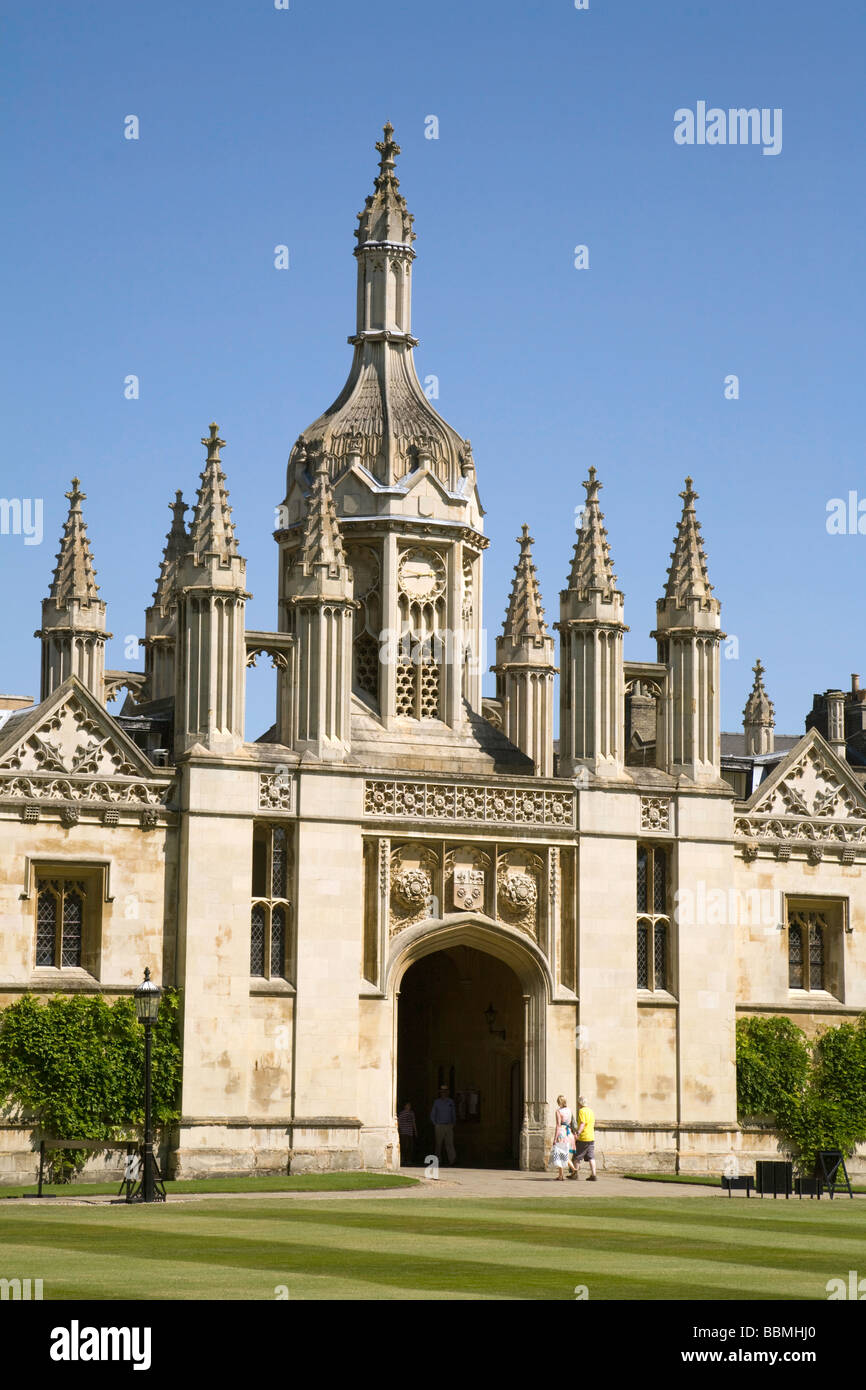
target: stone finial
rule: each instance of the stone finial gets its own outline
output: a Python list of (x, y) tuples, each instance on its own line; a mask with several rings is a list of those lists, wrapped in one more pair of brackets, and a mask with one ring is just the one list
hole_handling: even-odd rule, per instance
[(685, 609), (691, 601), (696, 601), (706, 608), (712, 601), (712, 587), (709, 582), (703, 540), (694, 505), (698, 495), (693, 489), (691, 476), (685, 479), (685, 490), (679, 494), (683, 501), (683, 510), (671, 559), (664, 596), (664, 600), (673, 600), (676, 609)]
[(391, 241), (408, 245), (416, 238), (412, 229), (413, 217), (408, 211), (405, 199), (399, 191), (399, 180), (394, 172), (396, 156), (401, 152), (401, 147), (393, 140), (394, 129), (389, 121), (383, 128), (384, 139), (375, 143), (380, 156), (379, 171), (374, 180), (375, 193), (366, 197), (364, 210), (358, 214), (359, 225), (355, 234), (361, 247), (367, 242)]
[(81, 505), (86, 496), (80, 489), (80, 478), (74, 477), (71, 483), (71, 490), (65, 494), (70, 503), (50, 590), (50, 597), (58, 608), (68, 607), (73, 600), (88, 605), (96, 600), (99, 588), (95, 581), (95, 571)]
[(568, 587), (584, 596), (593, 591), (608, 593), (615, 591), (617, 580), (613, 570), (606, 529), (603, 524), (604, 515), (600, 510), (598, 496), (602, 486), (598, 479), (595, 467), (590, 466), (588, 479), (582, 483), (587, 495), (578, 541), (575, 545)]
[(533, 539), (530, 535), (528, 525), (524, 522), (518, 542), (520, 546), (520, 554), (515, 570), (511, 593), (502, 635), (509, 638), (516, 645), (526, 638), (545, 638), (549, 636), (542, 608), (536, 568), (532, 556)]
[(758, 659), (754, 667), (754, 682), (744, 710), (744, 727), (747, 755), (755, 756), (774, 752), (774, 736), (775, 714), (773, 704), (769, 698), (763, 682), (765, 668)]
[(774, 726), (774, 706), (767, 694), (763, 680), (765, 670), (759, 658), (753, 667), (754, 677), (753, 686), (747, 701), (744, 713), (744, 720), (749, 723), (767, 723)]
[(377, 191), (383, 191), (387, 188), (396, 189), (400, 185), (394, 173), (396, 155), (401, 154), (401, 148), (393, 139), (394, 127), (388, 120), (383, 127), (384, 140), (376, 142), (375, 148), (381, 155), (378, 177), (374, 180)]
[(295, 564), (302, 567), (305, 574), (311, 574), (316, 568), (324, 566), (331, 573), (347, 564), (324, 452), (320, 450), (315, 457), (312, 489), (308, 497), (304, 534)]
[(215, 422), (211, 422), (209, 429), (209, 436), (201, 438), (201, 442), (207, 449), (207, 462), (213, 462), (220, 463), (220, 448), (225, 446), (225, 441), (219, 438), (219, 427)]
[(207, 462), (200, 476), (200, 484), (187, 543), (188, 550), (198, 556), (214, 555), (226, 561), (238, 556), (238, 552), (228, 499), (229, 494), (225, 486), (226, 474), (222, 471), (219, 451), (226, 443), (219, 437), (218, 426), (211, 423), (209, 436), (202, 438), (201, 442), (207, 449)]
[(189, 537), (184, 520), (185, 512), (189, 509), (183, 499), (181, 490), (177, 490), (174, 502), (168, 505), (173, 517), (169, 533), (167, 535), (156, 588), (153, 597), (154, 602), (165, 609), (171, 603), (177, 571), (178, 563), (189, 547)]

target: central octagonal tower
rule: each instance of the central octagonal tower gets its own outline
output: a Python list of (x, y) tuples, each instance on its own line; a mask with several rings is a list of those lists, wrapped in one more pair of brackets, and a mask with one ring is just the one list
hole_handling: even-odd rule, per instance
[[(418, 341), (410, 334), (414, 223), (393, 168), (399, 150), (389, 123), (377, 148), (381, 157), (374, 190), (357, 219), (357, 326), (349, 341), (355, 351), (346, 384), (333, 404), (302, 433), (290, 453), (281, 529), (275, 533), (280, 549), (280, 629), (292, 633), (295, 619), (295, 573), (314, 481), (324, 467), (354, 583), (351, 689), (373, 720), (386, 730), (431, 729), (437, 724), (456, 732), (466, 729), (470, 712), (481, 713), (481, 628), (482, 552), (486, 546), (471, 447), (433, 408), (418, 379), (412, 352)], [(278, 718), (281, 742), (293, 742), (285, 726), (289, 701), (281, 697)]]

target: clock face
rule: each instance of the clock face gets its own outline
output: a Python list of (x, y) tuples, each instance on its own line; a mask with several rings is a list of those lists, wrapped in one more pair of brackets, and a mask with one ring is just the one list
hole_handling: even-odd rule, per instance
[(413, 549), (405, 552), (399, 561), (398, 570), (398, 580), (401, 591), (412, 601), (422, 602), (438, 598), (445, 590), (445, 566), (440, 556), (434, 552), (420, 549)]

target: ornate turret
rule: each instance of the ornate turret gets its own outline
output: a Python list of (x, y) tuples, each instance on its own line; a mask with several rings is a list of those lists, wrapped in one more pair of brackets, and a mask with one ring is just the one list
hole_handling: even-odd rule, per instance
[(287, 622), (295, 640), (288, 669), (280, 674), (278, 700), (279, 742), (330, 761), (342, 760), (350, 750), (353, 611), (353, 578), (347, 562), (324, 456), (319, 454), (307, 506), (303, 537), (284, 587)]
[(187, 506), (179, 489), (174, 502), (168, 506), (172, 513), (172, 524), (167, 536), (152, 605), (145, 611), (145, 667), (147, 679), (146, 691), (148, 700), (160, 700), (173, 697), (175, 693), (175, 659), (177, 604), (177, 581), (178, 567), (189, 545), (189, 539), (184, 520)]
[(231, 752), (244, 741), (245, 651), (244, 602), (250, 597), (245, 588), (245, 560), (239, 557), (220, 457), (225, 441), (219, 438), (218, 426), (211, 423), (209, 436), (200, 441), (207, 447), (207, 462), (202, 473), (185, 553), (176, 560), (176, 577), (178, 650), (175, 665), (175, 741), (176, 755), (197, 744), (211, 751)]
[(525, 522), (518, 540), (520, 550), (502, 635), (496, 638), (497, 697), (502, 703), (502, 727), (509, 739), (533, 760), (537, 776), (553, 775), (553, 694), (555, 673), (554, 642), (548, 631), (541, 602), (536, 569), (532, 557), (533, 540)]
[(754, 682), (744, 710), (744, 726), (746, 749), (746, 754), (752, 756), (774, 753), (774, 707), (768, 696), (763, 682), (764, 668), (759, 659), (754, 666)]
[(573, 778), (583, 767), (602, 779), (622, 778), (625, 753), (623, 656), (624, 612), (623, 593), (618, 590), (598, 496), (601, 486), (594, 466), (584, 482), (586, 501), (568, 583), (560, 598), (561, 679), (560, 690), (560, 775)]
[(658, 766), (675, 775), (685, 775), (696, 781), (718, 780), (720, 773), (719, 684), (720, 604), (712, 595), (701, 533), (694, 506), (698, 495), (693, 491), (691, 478), (687, 476), (682, 494), (683, 508), (663, 597), (657, 602), (657, 630), (653, 633), (658, 645), (658, 661), (669, 668), (664, 702)]
[(49, 595), (42, 603), (42, 628), (34, 634), (42, 640), (41, 699), (45, 699), (71, 674), (75, 674), (103, 704), (105, 699), (105, 641), (112, 635), (106, 632), (106, 604), (97, 597), (99, 587), (95, 582), (95, 571), (80, 503), (87, 498), (79, 489), (80, 479), (72, 478), (71, 491), (65, 494), (70, 503)]
[[(411, 292), (415, 234), (394, 167), (399, 150), (389, 123), (376, 147), (380, 157), (374, 188), (358, 218), (356, 328), (349, 340), (354, 350), (348, 379), (334, 403), (299, 436), (289, 456), (286, 494), (276, 539), (280, 547), (280, 623), (287, 623), (290, 604), (288, 581), (308, 518), (310, 492), (320, 466), (326, 469), (359, 605), (355, 611), (352, 687), (365, 706), (386, 727), (412, 732), (405, 722), (437, 721), (464, 732), (470, 727), (466, 707), (481, 712), (481, 553), (486, 545), (471, 445), (438, 414), (430, 399), (438, 396), (438, 379), (418, 380), (413, 355), (417, 340), (411, 335)], [(388, 645), (388, 658), (379, 660), (383, 643)]]

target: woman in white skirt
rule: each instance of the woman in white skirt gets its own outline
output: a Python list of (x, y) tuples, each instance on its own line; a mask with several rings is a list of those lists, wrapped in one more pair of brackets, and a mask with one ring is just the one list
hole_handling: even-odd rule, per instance
[(556, 1128), (552, 1154), (552, 1162), (558, 1169), (557, 1180), (564, 1181), (567, 1173), (570, 1177), (575, 1171), (571, 1157), (574, 1146), (574, 1119), (572, 1110), (568, 1106), (564, 1095), (557, 1096)]

